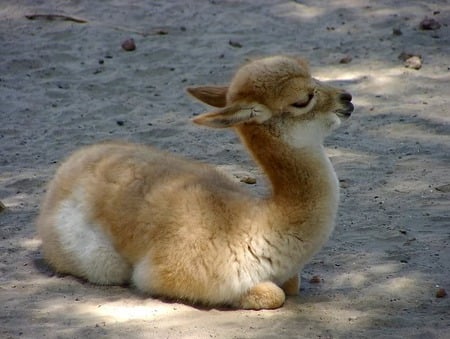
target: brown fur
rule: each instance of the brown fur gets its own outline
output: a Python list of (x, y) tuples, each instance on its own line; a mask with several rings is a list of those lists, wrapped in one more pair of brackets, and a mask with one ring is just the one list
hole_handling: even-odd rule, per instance
[(298, 58), (278, 56), (250, 62), (239, 70), (229, 86), (205, 86), (187, 89), (196, 98), (218, 108), (194, 119), (195, 123), (218, 128), (233, 127), (270, 180), (272, 191), (271, 195), (261, 198), (251, 195), (211, 166), (190, 161), (144, 146), (118, 142), (97, 144), (80, 150), (63, 163), (50, 185), (37, 223), (45, 257), (55, 270), (80, 276), (96, 283), (108, 284), (132, 281), (139, 289), (151, 294), (206, 304), (258, 309), (279, 307), (284, 303), (285, 295), (298, 294), (299, 282), (298, 272), (327, 239), (332, 231), (338, 202), (338, 189), (336, 177), (322, 146), (323, 138), (339, 124), (339, 117), (346, 118), (353, 109), (349, 96), (345, 97), (342, 91), (319, 82), (310, 76), (306, 62)]

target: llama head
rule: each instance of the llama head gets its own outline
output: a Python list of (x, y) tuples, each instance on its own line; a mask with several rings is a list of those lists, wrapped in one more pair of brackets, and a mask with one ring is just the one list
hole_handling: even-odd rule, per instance
[(352, 96), (342, 90), (318, 81), (311, 76), (307, 62), (301, 58), (286, 56), (275, 56), (252, 61), (239, 69), (228, 86), (204, 86), (188, 88), (188, 92), (199, 100), (217, 108), (209, 112), (202, 114), (194, 118), (194, 122), (205, 126), (220, 128), (252, 124), (265, 126), (279, 135), (291, 136), (317, 136), (321, 139), (340, 124), (341, 119), (347, 119), (353, 110)]

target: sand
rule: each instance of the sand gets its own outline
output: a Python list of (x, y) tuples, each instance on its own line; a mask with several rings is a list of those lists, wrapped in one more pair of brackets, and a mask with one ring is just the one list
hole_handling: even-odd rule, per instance
[[(0, 214), (0, 337), (5, 338), (435, 338), (450, 338), (450, 297), (436, 298), (439, 287), (450, 293), (450, 43), (450, 6), (448, 1), (383, 0), (227, 1), (66, 1), (1, 0), (0, 9), (0, 201), (7, 207)], [(45, 188), (62, 159), (81, 146), (108, 139), (123, 139), (152, 145), (194, 159), (213, 163), (237, 178), (249, 176), (257, 180), (256, 185), (241, 184), (261, 194), (266, 191), (264, 179), (232, 132), (195, 127), (189, 119), (206, 109), (183, 92), (186, 85), (225, 84), (237, 66), (249, 58), (276, 54), (297, 54), (308, 58), (315, 76), (352, 92), (356, 109), (352, 118), (326, 140), (326, 147), (341, 181), (341, 201), (336, 229), (329, 242), (302, 272), (301, 296), (288, 298), (283, 308), (270, 311), (206, 309), (152, 299), (126, 287), (95, 286), (72, 277), (54, 275), (43, 262), (34, 224)], [(398, 57), (402, 52), (421, 56), (421, 69), (406, 68)], [(81, 23), (61, 18), (28, 20), (25, 16), (33, 14), (57, 14), (87, 20)], [(436, 20), (442, 27), (432, 30), (419, 29), (419, 24), (426, 17)], [(120, 45), (127, 38), (134, 38), (137, 50), (126, 52)]]

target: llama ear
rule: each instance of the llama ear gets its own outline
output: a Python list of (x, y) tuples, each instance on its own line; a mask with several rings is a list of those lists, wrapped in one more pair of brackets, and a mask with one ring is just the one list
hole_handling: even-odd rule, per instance
[(199, 86), (197, 87), (187, 87), (187, 92), (197, 99), (211, 106), (218, 107), (226, 107), (226, 98), (228, 87), (226, 86)]
[(236, 104), (219, 109), (211, 112), (205, 113), (193, 119), (195, 123), (215, 128), (225, 128), (244, 123), (261, 123), (269, 119), (272, 115), (271, 111), (265, 106), (261, 104), (255, 103), (246, 105)]

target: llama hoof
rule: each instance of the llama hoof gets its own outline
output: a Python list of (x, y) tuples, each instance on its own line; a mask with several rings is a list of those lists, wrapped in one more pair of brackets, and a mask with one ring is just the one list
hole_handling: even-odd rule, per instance
[(240, 308), (257, 310), (264, 309), (273, 309), (281, 307), (284, 303), (285, 299), (285, 294), (282, 289), (275, 284), (271, 282), (264, 282), (254, 286), (241, 298), (240, 303)]

